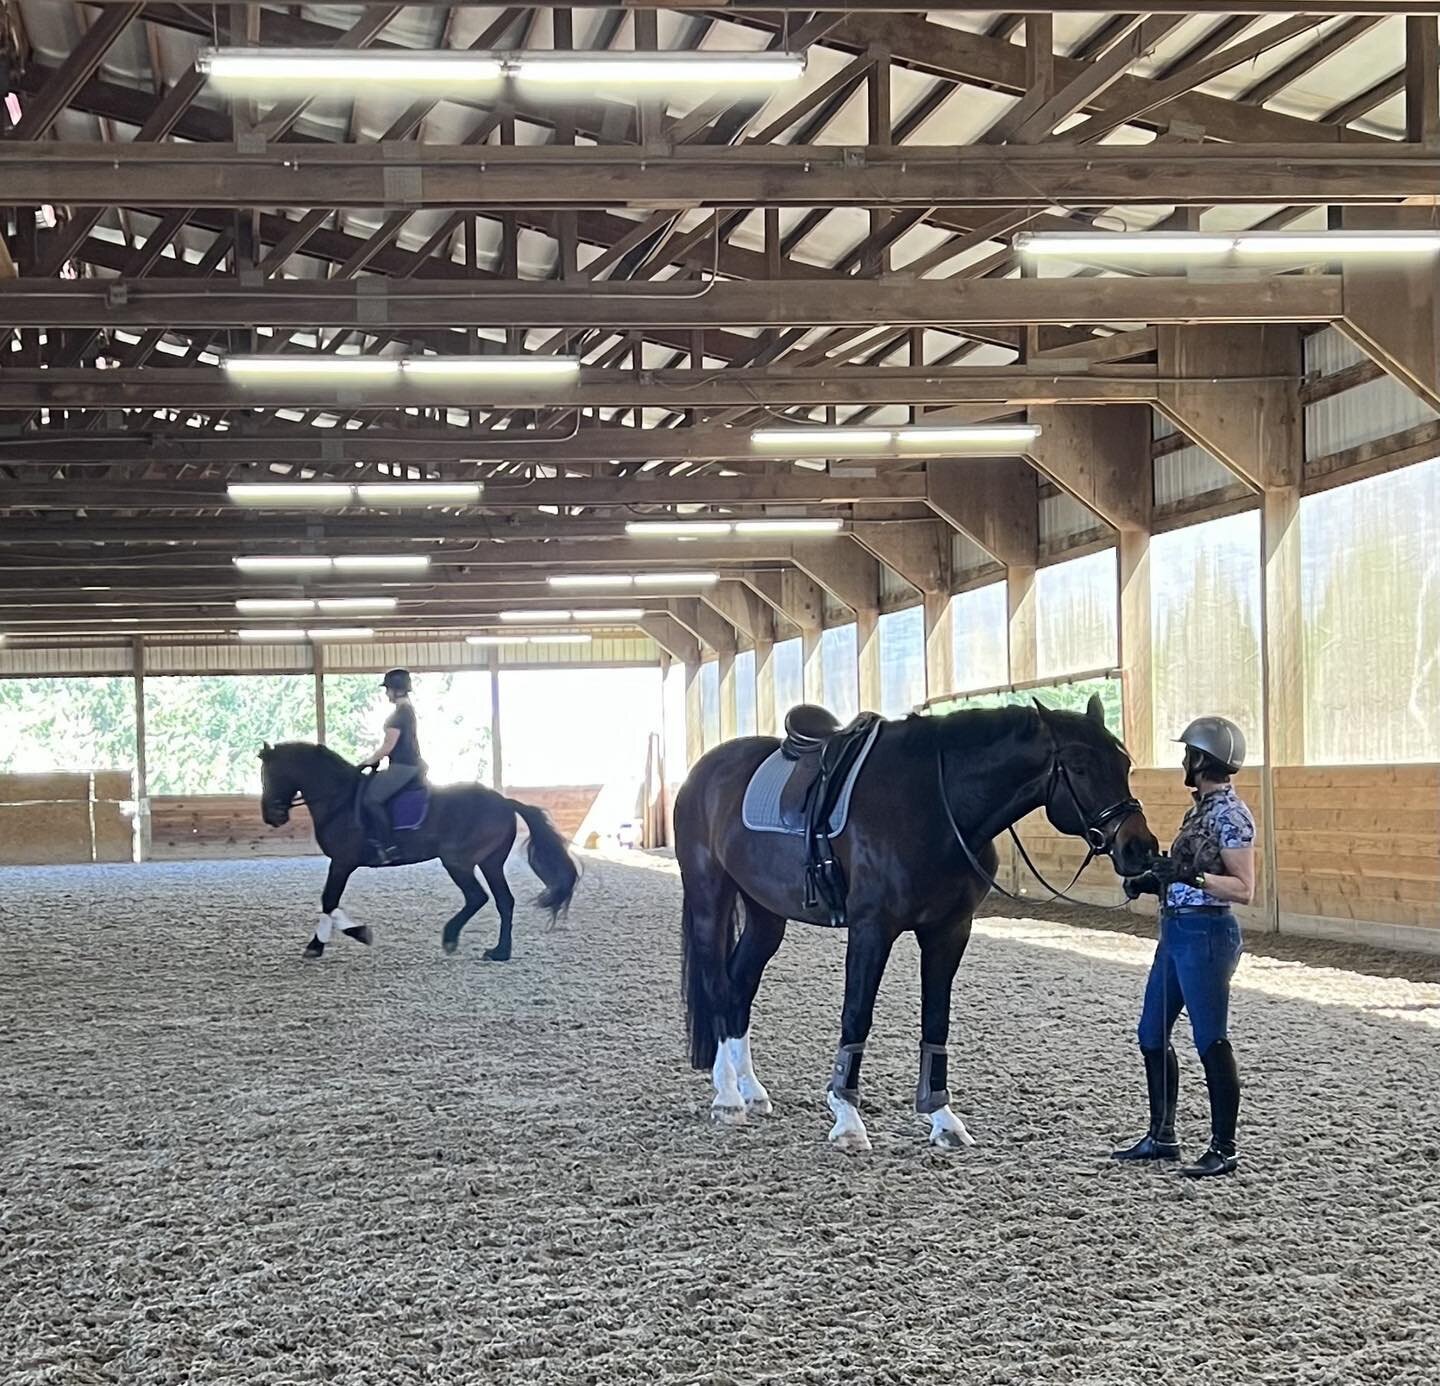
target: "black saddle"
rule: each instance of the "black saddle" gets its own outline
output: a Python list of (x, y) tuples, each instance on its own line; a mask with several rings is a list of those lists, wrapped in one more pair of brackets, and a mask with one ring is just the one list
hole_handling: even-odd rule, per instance
[(844, 727), (828, 710), (804, 703), (786, 713), (782, 755), (795, 763), (779, 797), (781, 822), (803, 834), (806, 848), (805, 904), (808, 909), (824, 903), (832, 928), (845, 925), (848, 883), (834, 853), (829, 831), (830, 818), (849, 774), (880, 717), (875, 712), (862, 713)]

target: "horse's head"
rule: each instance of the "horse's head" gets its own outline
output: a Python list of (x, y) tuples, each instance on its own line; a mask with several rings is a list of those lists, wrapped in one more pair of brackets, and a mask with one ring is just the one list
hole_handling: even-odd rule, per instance
[(1055, 756), (1045, 806), (1051, 825), (1065, 834), (1084, 838), (1097, 855), (1108, 855), (1117, 874), (1127, 877), (1147, 870), (1160, 847), (1129, 787), (1131, 760), (1120, 741), (1106, 729), (1101, 699), (1092, 695), (1085, 714), (1051, 711), (1036, 701), (1036, 707), (1055, 744)]
[(262, 769), (261, 809), (263, 821), (271, 828), (283, 826), (289, 821), (290, 808), (301, 788), (293, 755), (287, 753), (292, 749), (284, 745), (277, 747), (265, 742), (259, 753)]

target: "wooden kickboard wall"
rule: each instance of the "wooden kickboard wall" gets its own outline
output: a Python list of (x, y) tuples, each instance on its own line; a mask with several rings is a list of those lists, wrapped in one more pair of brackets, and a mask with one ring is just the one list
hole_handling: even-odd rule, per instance
[[(1275, 771), (1275, 838), (1278, 898), (1282, 930), (1285, 915), (1440, 930), (1440, 764), (1386, 766), (1278, 767)], [(1178, 771), (1138, 770), (1132, 777), (1132, 788), (1145, 805), (1149, 824), (1165, 846), (1170, 841), (1190, 800)], [(1085, 849), (1078, 840), (1060, 836), (1039, 813), (1018, 826), (1034, 862), (1054, 884), (1063, 887), (1083, 859)], [(1257, 821), (1257, 879), (1263, 880), (1264, 829), (1259, 771), (1247, 771), (1236, 777), (1236, 787)], [(1108, 864), (1093, 863), (1075, 894), (1094, 903), (1111, 904), (1122, 898)], [(1011, 867), (1013, 848), (1001, 859)], [(1038, 895), (1039, 887), (1030, 881), (1027, 891)]]
[(0, 865), (79, 864), (98, 862), (130, 862), (134, 856), (134, 821), (132, 777), (130, 770), (100, 770), (94, 771), (19, 773), (0, 774)]

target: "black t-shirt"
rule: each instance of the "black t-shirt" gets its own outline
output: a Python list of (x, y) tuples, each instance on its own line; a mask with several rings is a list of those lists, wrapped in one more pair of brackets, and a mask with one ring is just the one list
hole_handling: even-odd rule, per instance
[(399, 738), (389, 756), (390, 763), (417, 766), (421, 764), (417, 730), (417, 718), (413, 707), (407, 702), (397, 703), (384, 725), (386, 731), (395, 730), (399, 732)]

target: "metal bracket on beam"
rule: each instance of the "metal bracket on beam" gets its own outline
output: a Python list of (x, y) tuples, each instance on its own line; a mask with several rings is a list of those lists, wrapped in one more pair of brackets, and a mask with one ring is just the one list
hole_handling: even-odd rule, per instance
[(378, 275), (359, 277), (354, 283), (356, 295), (355, 311), (358, 324), (368, 326), (381, 326), (389, 324), (388, 278)]
[(263, 155), (267, 152), (268, 143), (263, 133), (255, 129), (236, 130), (234, 141), (235, 150), (237, 154), (247, 156)]
[(105, 301), (107, 308), (120, 308), (129, 304), (129, 287), (126, 283), (112, 282), (106, 285), (105, 294)]
[(423, 177), (420, 167), (413, 162), (413, 148), (401, 141), (386, 141), (381, 144), (382, 159), (386, 161), (382, 169), (382, 193), (385, 207), (390, 210), (419, 208), (423, 199)]

